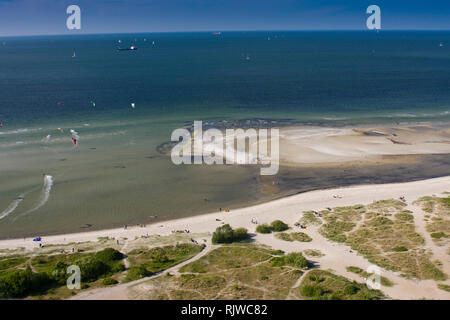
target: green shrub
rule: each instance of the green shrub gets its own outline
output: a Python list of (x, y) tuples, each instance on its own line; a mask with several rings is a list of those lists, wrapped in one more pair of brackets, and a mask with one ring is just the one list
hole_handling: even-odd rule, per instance
[(352, 284), (348, 284), (350, 285), (345, 286), (344, 291), (345, 294), (350, 295), (356, 294), (359, 290), (360, 289), (356, 286)]
[(39, 293), (44, 292), (49, 289), (55, 284), (54, 280), (50, 278), (47, 274), (43, 272), (37, 273), (32, 272), (28, 266), (26, 270), (14, 270), (9, 272), (3, 273), (0, 279), (0, 298), (21, 298), (34, 293)]
[(247, 230), (248, 229), (240, 228), (233, 230), (229, 224), (225, 224), (225, 225), (218, 227), (214, 233), (213, 232), (212, 241), (213, 244), (226, 243), (231, 243), (235, 241), (239, 241), (247, 239), (249, 236)]
[(403, 246), (398, 246), (400, 247), (396, 247), (392, 249), (394, 252), (404, 252), (408, 251), (408, 248), (407, 248)]
[(303, 285), (301, 288), (301, 294), (304, 296), (308, 297), (312, 297), (314, 293), (314, 286), (310, 285)]
[(276, 220), (271, 223), (272, 230), (276, 232), (281, 232), (287, 230), (289, 228), (287, 224), (286, 224), (280, 220)]
[(93, 258), (81, 264), (80, 265), (81, 277), (82, 281), (91, 282), (97, 280), (97, 279), (111, 271), (111, 267), (105, 263), (97, 259)]
[(213, 244), (222, 243), (232, 243), (233, 241), (233, 230), (229, 224), (227, 224), (217, 228), (212, 237), (212, 242)]
[(301, 288), (301, 294), (307, 297), (318, 298), (322, 296), (323, 295), (325, 291), (320, 286), (314, 285), (303, 285)]
[(311, 242), (312, 240), (312, 239), (308, 234), (301, 232), (294, 232), (289, 234), (292, 239), (296, 241), (303, 242)]
[(431, 233), (430, 236), (435, 239), (439, 239), (445, 237), (446, 239), (447, 235), (443, 232), (437, 232), (435, 233)]
[(108, 263), (119, 260), (123, 259), (123, 254), (120, 252), (112, 248), (107, 248), (103, 250), (98, 252), (95, 254), (95, 258), (103, 262)]
[(450, 285), (440, 284), (438, 284), (438, 288), (445, 291), (450, 292)]
[(309, 263), (307, 259), (300, 253), (296, 252), (292, 252), (284, 256), (279, 257), (275, 257), (271, 259), (271, 262), (273, 266), (283, 267), (283, 266), (287, 265), (301, 269), (303, 269), (308, 268), (310, 264)]
[(245, 240), (249, 238), (248, 230), (244, 228), (238, 228), (233, 231), (233, 241), (238, 241)]
[(266, 224), (261, 224), (256, 227), (256, 232), (263, 234), (267, 234), (272, 232), (273, 231), (272, 227)]
[(118, 283), (118, 281), (112, 278), (105, 278), (104, 280), (103, 278), (102, 285), (108, 286), (111, 285), (114, 285)]
[(290, 253), (285, 256), (284, 257), (286, 264), (290, 265), (294, 267), (301, 268), (299, 269), (307, 268), (309, 267), (309, 263), (307, 259), (302, 255), (302, 253), (297, 252), (294, 252)]
[(143, 278), (151, 275), (152, 273), (147, 270), (144, 265), (142, 265), (138, 266), (130, 267), (128, 270), (127, 276), (125, 280), (126, 282), (135, 280)]

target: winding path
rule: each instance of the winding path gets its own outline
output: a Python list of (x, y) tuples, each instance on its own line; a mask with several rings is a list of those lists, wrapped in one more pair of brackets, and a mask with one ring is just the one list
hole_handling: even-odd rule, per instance
[(161, 276), (170, 272), (174, 272), (178, 273), (178, 270), (182, 267), (201, 258), (210, 252), (215, 246), (211, 245), (210, 241), (208, 241), (204, 249), (199, 253), (193, 257), (189, 259), (171, 267), (148, 277), (125, 283), (112, 287), (108, 287), (98, 288), (78, 294), (69, 300), (127, 300), (128, 298), (127, 290), (131, 287), (154, 278)]

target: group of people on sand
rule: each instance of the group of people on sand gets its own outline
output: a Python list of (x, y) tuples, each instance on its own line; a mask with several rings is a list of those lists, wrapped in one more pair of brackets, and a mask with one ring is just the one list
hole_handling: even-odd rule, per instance
[(301, 228), (302, 229), (307, 229), (307, 226), (299, 223), (298, 222), (294, 224), (296, 226)]
[(184, 230), (171, 230), (171, 233), (190, 233), (190, 230), (186, 229)]
[(252, 224), (258, 224), (258, 220), (256, 218), (252, 218), (251, 221)]
[(229, 209), (223, 208), (219, 208), (219, 211), (222, 212), (228, 213), (231, 211)]

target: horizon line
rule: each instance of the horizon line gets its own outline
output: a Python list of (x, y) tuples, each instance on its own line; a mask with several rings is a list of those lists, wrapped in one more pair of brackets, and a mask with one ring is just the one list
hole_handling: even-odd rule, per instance
[[(116, 34), (120, 35), (131, 34), (153, 34), (198, 33), (211, 33), (218, 32), (222, 33), (251, 32), (365, 32), (372, 33), (377, 32), (376, 30), (362, 29), (266, 29), (268, 30), (260, 29), (227, 30), (214, 29), (209, 30), (197, 30), (175, 31), (152, 31), (118, 32), (101, 32), (71, 33), (59, 33), (37, 34), (27, 34), (5, 35), (0, 35), (0, 38), (17, 37), (25, 37), (68, 36), (98, 35), (112, 35)], [(379, 32), (450, 32), (450, 29), (379, 29)]]

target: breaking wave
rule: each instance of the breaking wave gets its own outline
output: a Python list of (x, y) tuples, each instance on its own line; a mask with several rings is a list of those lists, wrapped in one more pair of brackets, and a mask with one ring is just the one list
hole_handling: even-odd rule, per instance
[(49, 199), (51, 191), (53, 186), (53, 181), (54, 183), (53, 177), (49, 175), (45, 175), (44, 178), (44, 183), (42, 189), (41, 196), (40, 196), (38, 204), (31, 209), (19, 215), (14, 218), (13, 222), (19, 218), (20, 217), (26, 215), (35, 211), (42, 207)]
[(24, 199), (24, 195), (22, 194), (11, 203), (4, 211), (0, 213), (0, 219), (2, 219), (6, 217), (16, 209), (21, 201)]

